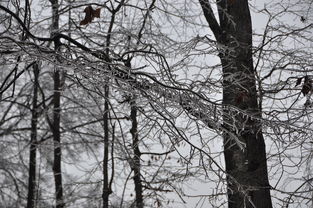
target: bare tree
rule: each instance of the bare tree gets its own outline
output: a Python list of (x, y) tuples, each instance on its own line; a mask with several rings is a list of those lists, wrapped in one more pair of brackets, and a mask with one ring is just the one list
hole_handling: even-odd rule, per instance
[[(259, 120), (261, 117), (261, 106), (258, 105), (258, 95), (256, 89), (255, 69), (253, 65), (252, 48), (252, 28), (251, 17), (249, 9), (248, 1), (228, 1), (224, 0), (217, 3), (219, 18), (219, 24), (215, 17), (209, 1), (200, 1), (205, 16), (220, 48), (218, 48), (223, 70), (223, 100), (222, 104), (226, 107), (223, 111), (223, 124), (226, 130), (233, 133), (246, 147), (242, 148), (239, 146), (229, 133), (224, 132), (224, 149), (228, 187), (228, 201), (229, 207), (272, 207), (267, 170), (265, 143), (263, 138), (261, 124)], [(227, 109), (231, 105), (244, 113), (241, 115), (236, 115)]]
[(33, 67), (34, 77), (34, 83), (33, 98), (31, 126), (31, 134), (29, 164), (29, 170), (28, 189), (27, 208), (31, 208), (35, 207), (36, 201), (36, 187), (37, 181), (36, 175), (37, 157), (36, 159), (37, 151), (37, 134), (38, 112), (38, 102), (39, 74), (40, 70), (39, 69), (38, 63), (35, 63)]
[[(60, 71), (58, 67), (55, 67), (53, 78), (54, 82), (53, 103), (53, 122), (50, 124), (53, 136), (54, 153), (53, 170), (55, 185), (55, 190), (56, 208), (61, 208), (65, 207), (63, 195), (62, 174), (61, 161), (62, 161), (61, 148), (61, 139), (60, 126), (61, 106), (60, 102), (61, 98), (61, 86)], [(52, 12), (51, 37), (55, 36), (58, 32), (59, 28), (59, 4), (58, 0), (51, 0)], [(60, 50), (61, 42), (57, 37), (54, 41), (54, 48), (56, 52)]]

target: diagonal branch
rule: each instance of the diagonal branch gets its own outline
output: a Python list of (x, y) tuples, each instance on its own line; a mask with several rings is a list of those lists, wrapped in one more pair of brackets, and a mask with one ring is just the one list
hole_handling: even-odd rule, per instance
[(86, 52), (87, 52), (98, 58), (103, 59), (108, 62), (110, 61), (110, 59), (107, 54), (101, 51), (94, 51), (90, 49), (82, 44), (66, 35), (59, 33), (54, 33), (53, 32), (52, 37), (39, 37), (32, 34), (28, 29), (20, 18), (13, 12), (5, 7), (1, 5), (0, 4), (0, 9), (5, 11), (7, 13), (14, 17), (23, 28), (27, 35), (32, 38), (41, 41), (57, 41), (61, 39), (61, 38), (66, 40), (80, 48)]
[(222, 42), (222, 30), (215, 16), (211, 6), (209, 0), (199, 0), (201, 7), (202, 7), (203, 13), (206, 19), (209, 24), (209, 26), (213, 33), (217, 41), (220, 43)]

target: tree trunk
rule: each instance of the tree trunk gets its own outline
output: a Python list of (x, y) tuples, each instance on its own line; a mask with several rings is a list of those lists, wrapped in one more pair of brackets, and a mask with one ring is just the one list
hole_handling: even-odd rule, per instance
[(143, 195), (141, 179), (140, 164), (140, 159), (141, 153), (139, 147), (138, 132), (137, 113), (137, 109), (136, 104), (134, 96), (130, 102), (131, 106), (131, 113), (130, 117), (132, 122), (132, 127), (130, 131), (132, 136), (133, 144), (133, 150), (134, 154), (132, 168), (134, 172), (134, 176), (133, 178), (135, 187), (136, 199), (136, 207), (138, 208), (142, 208), (144, 207), (143, 200)]
[[(257, 95), (255, 75), (255, 70), (253, 66), (252, 49), (252, 28), (250, 12), (247, 0), (222, 0), (218, 2), (219, 23), (214, 19), (212, 10), (208, 1), (200, 0), (205, 16), (219, 44), (219, 55), (221, 60), (223, 73), (223, 119), (225, 131), (224, 136), (224, 149), (228, 189), (228, 200), (229, 208), (253, 207), (262, 208), (268, 208), (272, 207), (270, 192), (270, 186), (268, 180), (265, 144), (262, 132), (262, 127), (259, 118), (261, 118), (261, 111), (257, 101)], [(247, 145), (242, 150), (228, 132), (232, 132), (242, 142)]]
[[(140, 161), (141, 153), (139, 147), (138, 130), (137, 113), (136, 98), (135, 94), (133, 94), (130, 99), (130, 103), (131, 109), (130, 118), (132, 122), (132, 126), (130, 130), (130, 132), (132, 136), (132, 143), (133, 143), (132, 147), (134, 155), (132, 162), (131, 167), (134, 172), (134, 177), (133, 177), (135, 188), (136, 197), (135, 200), (136, 204), (136, 208), (142, 208), (144, 207), (143, 198), (143, 191), (141, 177), (141, 173), (140, 168), (141, 166)], [(131, 69), (131, 58), (127, 57), (129, 58), (124, 62), (126, 67), (128, 67), (130, 71)]]
[[(61, 163), (61, 145), (60, 122), (60, 112), (61, 114), (60, 100), (61, 96), (60, 89), (61, 91), (60, 72), (56, 66), (53, 77), (54, 81), (53, 106), (53, 120), (52, 129), (54, 145), (54, 157), (53, 170), (55, 185), (56, 208), (62, 208), (65, 206), (63, 196), (62, 174)], [(59, 26), (59, 16), (58, 9), (59, 7), (58, 0), (50, 0), (52, 7), (52, 31), (51, 35), (52, 37), (58, 32)], [(54, 42), (55, 47), (55, 51), (59, 51), (60, 41), (61, 40), (57, 39)]]
[(109, 89), (108, 85), (105, 85), (105, 94), (104, 113), (103, 117), (104, 127), (104, 149), (103, 168), (103, 191), (102, 195), (103, 203), (103, 208), (108, 208), (109, 206), (109, 196), (111, 193), (111, 191), (109, 185), (109, 177), (108, 172), (109, 172), (108, 168), (109, 154), (109, 105), (108, 101), (109, 93)]
[(63, 194), (62, 177), (61, 162), (61, 145), (60, 124), (60, 111), (61, 113), (60, 104), (60, 75), (58, 70), (57, 69), (54, 73), (54, 89), (53, 102), (54, 106), (53, 117), (53, 129), (54, 151), (54, 160), (53, 169), (55, 184), (56, 204), (56, 208), (62, 208), (64, 207)]
[(30, 145), (29, 166), (29, 170), (28, 187), (27, 208), (34, 208), (35, 202), (35, 197), (36, 177), (36, 161), (37, 141), (37, 124), (38, 118), (37, 103), (38, 89), (38, 85), (39, 67), (37, 63), (35, 63), (33, 67), (34, 73), (34, 82), (33, 99), (32, 108), (31, 129), (31, 136)]

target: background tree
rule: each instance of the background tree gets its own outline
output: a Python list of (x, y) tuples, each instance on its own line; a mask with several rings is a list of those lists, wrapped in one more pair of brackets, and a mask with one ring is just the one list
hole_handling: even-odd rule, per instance
[(36, 192), (37, 176), (36, 172), (37, 164), (37, 133), (38, 113), (39, 109), (38, 108), (38, 96), (39, 80), (39, 76), (40, 70), (38, 64), (39, 63), (34, 63), (33, 67), (34, 79), (33, 100), (31, 112), (31, 129), (30, 140), (29, 167), (28, 191), (27, 204), (27, 208), (31, 208), (35, 207), (36, 197)]
[[(53, 117), (51, 122), (49, 117), (47, 117), (53, 136), (54, 153), (53, 166), (53, 170), (55, 185), (55, 192), (56, 208), (62, 208), (65, 206), (63, 197), (62, 172), (62, 168), (61, 163), (62, 159), (61, 140), (60, 124), (61, 110), (61, 85), (62, 85), (61, 81), (60, 68), (55, 66), (53, 77), (54, 84), (53, 99)], [(59, 4), (58, 0), (51, 0), (52, 15), (51, 30), (51, 37), (54, 37), (58, 32), (60, 28), (59, 25)], [(59, 38), (54, 38), (54, 49), (56, 52), (60, 51), (61, 43)], [(59, 63), (60, 61), (57, 56), (56, 58)]]

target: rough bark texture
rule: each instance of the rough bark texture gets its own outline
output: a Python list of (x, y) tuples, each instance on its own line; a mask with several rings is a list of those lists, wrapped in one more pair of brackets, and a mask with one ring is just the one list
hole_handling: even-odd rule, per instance
[(29, 161), (29, 168), (28, 187), (27, 208), (31, 208), (35, 207), (35, 198), (36, 178), (36, 162), (37, 142), (37, 127), (38, 115), (37, 106), (38, 88), (38, 84), (39, 68), (37, 63), (35, 63), (33, 67), (34, 75), (34, 83), (33, 98), (32, 109), (31, 130), (30, 150)]
[[(261, 208), (268, 208), (272, 207), (267, 169), (265, 145), (260, 122), (254, 118), (262, 116), (257, 101), (257, 95), (255, 75), (252, 56), (252, 28), (250, 12), (247, 0), (222, 0), (218, 2), (218, 10), (220, 22), (218, 27), (211, 19), (213, 14), (209, 11), (210, 5), (208, 1), (200, 0), (206, 18), (218, 41), (223, 73), (223, 105), (225, 106), (223, 116), (224, 127), (230, 132), (236, 135), (238, 139), (246, 144), (246, 148), (244, 150), (239, 147), (229, 134), (224, 133), (224, 149), (228, 187), (228, 203), (230, 208), (254, 207)], [(240, 110), (242, 114), (232, 113), (228, 108), (233, 106)], [(243, 115), (251, 115), (248, 117)]]

